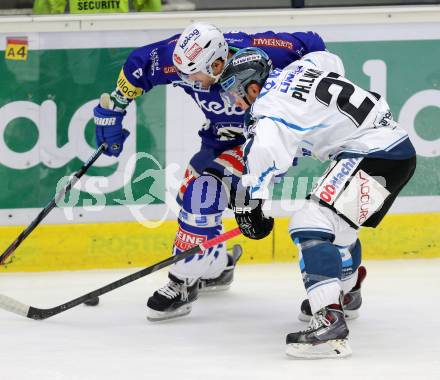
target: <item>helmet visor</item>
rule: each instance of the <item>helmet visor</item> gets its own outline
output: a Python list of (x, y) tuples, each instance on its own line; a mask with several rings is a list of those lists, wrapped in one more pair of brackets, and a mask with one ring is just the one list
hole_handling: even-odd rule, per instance
[(221, 90), (220, 95), (225, 105), (230, 108), (234, 106), (236, 102), (238, 97), (236, 93), (232, 92), (226, 92), (222, 91)]
[(226, 105), (231, 107), (237, 103), (240, 99), (246, 99), (246, 91), (244, 87), (241, 83), (237, 83), (235, 75), (228, 78), (220, 82), (222, 89), (220, 92), (221, 97)]

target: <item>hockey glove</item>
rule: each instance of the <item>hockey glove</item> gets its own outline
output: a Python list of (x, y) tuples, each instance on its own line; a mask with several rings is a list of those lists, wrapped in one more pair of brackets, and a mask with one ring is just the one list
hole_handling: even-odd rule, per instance
[(253, 207), (247, 206), (241, 207), (235, 206), (234, 209), (235, 218), (242, 234), (247, 237), (251, 239), (258, 240), (262, 239), (269, 235), (273, 228), (274, 223), (274, 219), (271, 217), (265, 217), (262, 208), (263, 200), (254, 200), (250, 203), (258, 203)]
[(104, 142), (108, 144), (108, 148), (104, 152), (105, 155), (118, 157), (122, 151), (124, 142), (129, 135), (130, 132), (122, 128), (122, 121), (127, 111), (120, 112), (105, 108), (108, 103), (106, 98), (109, 94), (103, 94), (101, 97), (100, 104), (94, 108), (94, 120), (96, 127), (96, 142), (98, 147)]

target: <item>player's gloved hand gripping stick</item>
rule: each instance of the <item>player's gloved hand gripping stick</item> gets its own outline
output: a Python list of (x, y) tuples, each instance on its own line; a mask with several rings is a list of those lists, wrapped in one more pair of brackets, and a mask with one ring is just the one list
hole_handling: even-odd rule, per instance
[(242, 234), (248, 238), (256, 240), (259, 240), (264, 238), (270, 234), (274, 225), (274, 219), (271, 217), (266, 217), (263, 212), (262, 208), (263, 204), (263, 200), (259, 199), (251, 199), (247, 189), (244, 188), (231, 194), (230, 206), (234, 212), (235, 218)]
[(27, 305), (4, 295), (0, 295), (0, 308), (35, 320), (45, 319), (65, 311), (79, 305), (92, 298), (100, 296), (111, 291), (161, 269), (184, 259), (190, 256), (197, 254), (237, 236), (241, 233), (239, 228), (235, 228), (212, 239), (204, 242), (180, 254), (168, 258), (149, 267), (143, 269), (77, 298), (63, 304), (47, 309), (42, 309)]
[(109, 94), (105, 93), (101, 95), (99, 104), (94, 110), (94, 119), (96, 126), (96, 142), (99, 147), (89, 159), (72, 177), (68, 184), (56, 194), (54, 198), (49, 203), (38, 215), (31, 223), (16, 239), (6, 250), (0, 257), (0, 264), (5, 264), (7, 260), (28, 235), (34, 230), (56, 205), (72, 188), (76, 183), (88, 170), (100, 156), (103, 153), (110, 156), (119, 156), (123, 148), (123, 144), (130, 133), (122, 127), (122, 121), (126, 111), (120, 112), (110, 110), (110, 98)]
[(123, 128), (122, 123), (123, 119), (126, 114), (126, 111), (116, 111), (111, 108), (111, 99), (108, 93), (101, 94), (99, 105), (94, 108), (94, 120), (96, 127), (96, 142), (98, 146), (105, 142), (109, 146), (104, 152), (105, 155), (118, 157), (121, 153), (123, 149), (123, 145), (130, 133), (129, 131)]

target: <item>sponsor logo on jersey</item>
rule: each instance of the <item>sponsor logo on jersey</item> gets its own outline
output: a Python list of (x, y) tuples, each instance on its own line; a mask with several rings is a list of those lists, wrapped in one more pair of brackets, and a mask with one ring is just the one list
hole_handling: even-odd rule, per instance
[(287, 93), (296, 75), (294, 71), (288, 71), (282, 80), (279, 86), (279, 91), (283, 93)]
[(280, 48), (288, 49), (293, 50), (294, 46), (292, 42), (283, 39), (277, 38), (253, 38), (252, 43), (253, 46), (262, 46)]
[(332, 175), (330, 179), (330, 184), (336, 188), (338, 188), (345, 183), (345, 181), (351, 174), (357, 166), (357, 163), (362, 159), (358, 158), (352, 158), (350, 159), (349, 159), (345, 162), (341, 164), (341, 166), (337, 172), (333, 174), (332, 172)]
[(196, 37), (200, 35), (200, 32), (197, 30), (199, 29), (194, 29), (193, 31), (186, 36), (180, 45), (179, 45), (181, 49), (185, 49), (185, 48), (189, 42), (190, 41), (194, 38), (192, 37)]
[(182, 60), (178, 54), (174, 53), (173, 57), (174, 57), (175, 62), (179, 63), (177, 64), (182, 64)]
[(356, 175), (359, 181), (360, 188), (359, 195), (359, 213), (358, 224), (360, 225), (366, 221), (370, 214), (370, 196), (371, 188), (370, 183), (369, 176), (366, 176), (364, 172), (361, 169)]
[(127, 79), (124, 73), (123, 69), (122, 69), (119, 75), (117, 82), (117, 90), (119, 90), (125, 97), (129, 99), (133, 99), (141, 95), (142, 95), (143, 91), (142, 89), (131, 84)]
[(237, 177), (241, 177), (244, 170), (244, 163), (243, 152), (239, 146), (235, 148), (231, 149), (224, 152), (218, 157), (214, 161), (222, 166), (229, 172)]
[(194, 61), (195, 57), (196, 59), (198, 55), (199, 56), (203, 49), (196, 43), (194, 43), (186, 52), (185, 50), (185, 55), (190, 61)]
[(355, 225), (360, 226), (366, 222), (375, 212), (381, 208), (384, 202), (391, 193), (380, 183), (385, 181), (385, 178), (376, 177), (376, 179), (360, 169), (354, 175), (348, 186), (343, 186), (344, 189), (333, 205), (338, 212), (353, 222)]
[(196, 246), (208, 240), (206, 235), (201, 235), (197, 234), (187, 231), (181, 227), (180, 226), (178, 232), (177, 230), (176, 238), (174, 243), (175, 247), (183, 251), (187, 250)]
[(356, 169), (362, 158), (352, 158), (348, 159), (341, 160), (337, 163), (324, 180), (313, 193), (319, 198), (328, 204), (332, 204), (339, 194), (344, 187), (344, 185), (351, 176)]
[(143, 73), (143, 72), (142, 68), (139, 68), (135, 70), (132, 74), (136, 79), (140, 79), (142, 77)]
[(201, 109), (205, 113), (213, 113), (217, 115), (224, 114), (228, 116), (235, 115), (242, 115), (246, 112), (239, 108), (234, 105), (230, 107), (225, 105), (224, 103), (220, 103), (215, 101), (208, 102), (207, 100), (200, 99), (199, 95), (196, 91), (194, 94), (194, 98), (196, 102)]
[(151, 76), (154, 76), (156, 72), (160, 70), (159, 64), (159, 60), (158, 49), (156, 48), (152, 50), (150, 54), (151, 66), (150, 65), (151, 71)]
[(385, 127), (390, 127), (394, 130), (397, 126), (397, 123), (393, 120), (393, 116), (390, 110), (385, 111), (387, 112), (379, 112), (376, 116), (374, 123), (374, 128)]
[(175, 66), (164, 66), (162, 69), (163, 73), (167, 75), (173, 74), (177, 73), (177, 70)]
[[(227, 43), (231, 45), (235, 43), (239, 43), (243, 42), (243, 38), (230, 38), (226, 37), (225, 39)], [(231, 33), (233, 33), (232, 31)]]
[(239, 122), (229, 122), (227, 123), (221, 122), (214, 124), (214, 128), (216, 131), (217, 135), (221, 141), (224, 141), (236, 139), (242, 136), (243, 136), (243, 123)]
[(274, 69), (274, 70), (270, 72), (268, 78), (265, 83), (262, 90), (261, 95), (272, 89), (276, 89), (277, 85), (278, 82), (276, 80), (280, 75), (282, 71), (281, 69)]

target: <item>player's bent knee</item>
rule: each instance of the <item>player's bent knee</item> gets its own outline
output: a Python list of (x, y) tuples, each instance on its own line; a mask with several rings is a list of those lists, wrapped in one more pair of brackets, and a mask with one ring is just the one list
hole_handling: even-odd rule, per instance
[(340, 253), (338, 249), (332, 242), (334, 238), (333, 234), (321, 231), (311, 230), (304, 230), (302, 231), (296, 231), (291, 234), (292, 239), (299, 249), (300, 265), (301, 272), (308, 275), (304, 275), (304, 284), (307, 289), (320, 282), (328, 279), (337, 278), (341, 279), (342, 266)]

